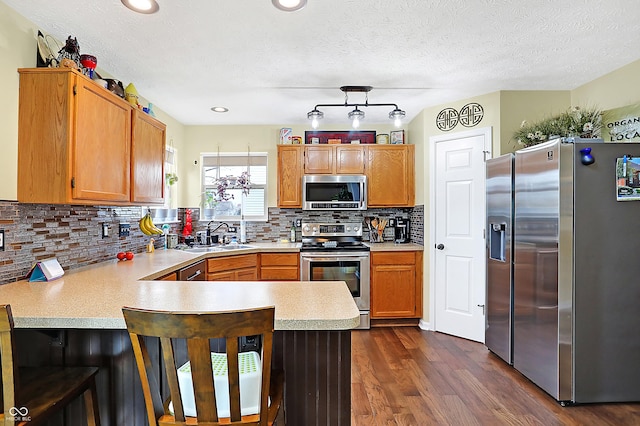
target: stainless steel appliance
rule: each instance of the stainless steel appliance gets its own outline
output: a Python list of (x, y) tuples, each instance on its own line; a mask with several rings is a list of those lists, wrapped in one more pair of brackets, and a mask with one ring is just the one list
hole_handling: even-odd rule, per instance
[(354, 300), (360, 311), (360, 324), (357, 329), (370, 329), (370, 258), (369, 247), (362, 242), (362, 225), (358, 223), (302, 223), (301, 269), (301, 281), (345, 281), (354, 298)]
[(178, 270), (178, 281), (206, 281), (206, 267), (205, 262), (206, 261), (202, 260), (182, 269)]
[(512, 246), (513, 230), (513, 167), (514, 155), (511, 153), (486, 161), (486, 212), (487, 216), (486, 227), (486, 303), (485, 346), (508, 363), (512, 365), (512, 346), (513, 334), (512, 330), (513, 312), (513, 253)]
[[(559, 401), (580, 403), (640, 401), (640, 316), (637, 311), (640, 300), (640, 242), (640, 200), (617, 201), (618, 195), (634, 194), (633, 186), (626, 186), (640, 167), (640, 143), (604, 143), (600, 140), (583, 139), (570, 143), (559, 139), (518, 151), (515, 155), (514, 284), (514, 317), (513, 366)], [(636, 165), (621, 178), (623, 158)], [(585, 155), (584, 148), (591, 148), (592, 160)]]
[(365, 175), (304, 175), (302, 184), (303, 198), (303, 210), (367, 210), (367, 180)]
[(395, 232), (395, 240), (394, 238), (395, 243), (410, 243), (410, 220), (405, 218), (397, 217), (395, 221), (394, 234)]

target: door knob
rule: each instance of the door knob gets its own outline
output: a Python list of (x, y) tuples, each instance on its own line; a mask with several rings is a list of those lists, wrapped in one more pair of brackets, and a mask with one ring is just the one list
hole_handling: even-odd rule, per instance
[(437, 244), (435, 248), (439, 250), (443, 250), (444, 249), (444, 245), (441, 243), (439, 244)]

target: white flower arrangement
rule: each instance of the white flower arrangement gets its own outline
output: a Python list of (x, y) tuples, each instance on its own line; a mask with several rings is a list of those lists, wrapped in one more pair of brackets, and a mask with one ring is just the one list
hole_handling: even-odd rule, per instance
[(576, 106), (561, 114), (530, 124), (526, 120), (522, 121), (521, 125), (519, 130), (515, 132), (513, 137), (520, 145), (529, 146), (535, 145), (546, 141), (555, 137), (571, 137), (594, 138), (599, 137), (602, 124), (602, 111), (596, 108), (582, 109)]

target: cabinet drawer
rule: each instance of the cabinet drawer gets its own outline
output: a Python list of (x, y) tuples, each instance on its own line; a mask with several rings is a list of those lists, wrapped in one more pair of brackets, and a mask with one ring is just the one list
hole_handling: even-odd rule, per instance
[(299, 262), (299, 253), (262, 253), (261, 256), (261, 266), (298, 266)]
[(260, 278), (262, 281), (275, 280), (291, 280), (295, 281), (299, 280), (299, 269), (296, 267), (270, 267), (268, 268), (261, 268), (261, 274)]
[(247, 254), (245, 255), (239, 255), (208, 259), (207, 270), (209, 273), (216, 272), (222, 272), (237, 269), (252, 267), (257, 267), (257, 254)]
[(372, 264), (377, 265), (415, 265), (416, 261), (416, 252), (412, 251), (405, 252), (375, 252), (371, 253), (371, 258)]

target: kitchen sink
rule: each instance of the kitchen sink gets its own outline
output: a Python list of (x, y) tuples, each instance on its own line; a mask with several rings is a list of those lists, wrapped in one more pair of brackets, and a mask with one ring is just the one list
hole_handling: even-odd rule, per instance
[(230, 251), (234, 250), (254, 248), (254, 246), (239, 244), (228, 244), (230, 245), (212, 246), (205, 246), (193, 247), (184, 249), (185, 252), (194, 253), (206, 253), (213, 252)]
[(198, 253), (219, 252), (224, 250), (220, 247), (193, 247), (185, 249), (183, 251), (191, 253)]
[(218, 247), (223, 250), (232, 250), (245, 249), (254, 248), (254, 246), (248, 245), (239, 244), (233, 245), (235, 244), (231, 244), (227, 245)]

